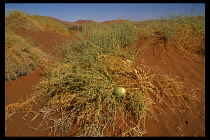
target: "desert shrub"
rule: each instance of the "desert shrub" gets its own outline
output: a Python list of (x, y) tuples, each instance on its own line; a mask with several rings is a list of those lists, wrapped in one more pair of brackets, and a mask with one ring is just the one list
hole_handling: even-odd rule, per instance
[(123, 47), (127, 46), (131, 43), (137, 40), (137, 36), (139, 33), (139, 32), (137, 29), (136, 31), (135, 24), (133, 21), (127, 20), (126, 21), (119, 24), (116, 24), (112, 25), (113, 31), (116, 35), (116, 39), (120, 41), (120, 43)]
[(73, 26), (67, 26), (67, 29), (70, 30), (76, 30), (81, 31), (83, 27), (84, 26), (71, 25)]
[[(131, 42), (135, 42), (137, 40), (137, 36), (139, 32), (135, 28), (134, 22), (128, 20), (128, 21), (123, 22), (119, 24), (120, 23), (116, 24), (118, 23), (112, 25), (108, 25), (99, 23), (93, 23), (87, 27), (86, 26), (86, 30), (84, 30), (84, 33), (88, 33), (90, 32), (92, 33), (91, 37), (91, 41), (94, 42), (95, 42), (94, 40), (99, 43), (95, 45), (104, 45), (102, 46), (109, 44), (107, 45), (112, 44), (112, 41), (117, 43), (122, 47), (128, 46)], [(100, 42), (98, 41), (103, 41), (101, 40), (106, 40), (100, 44), (99, 44)], [(111, 40), (112, 39), (114, 40)]]
[(176, 34), (174, 38), (174, 39), (176, 43), (176, 48), (179, 52), (179, 53), (183, 55), (184, 58), (192, 60), (200, 63), (204, 63), (205, 49), (205, 16), (194, 16), (192, 17), (181, 17), (177, 22), (178, 25), (177, 26)]
[[(84, 28), (80, 35), (79, 33), (80, 38), (83, 38), (84, 40), (88, 39), (88, 43), (89, 42), (95, 46), (99, 46), (103, 49), (103, 53), (111, 53), (114, 55), (116, 55), (122, 48), (126, 48), (126, 46), (129, 46), (125, 53), (123, 54), (128, 56), (124, 56), (126, 57), (133, 60), (135, 55), (138, 54), (139, 50), (137, 50), (135, 46), (137, 42), (138, 38), (138, 30), (135, 29), (135, 26), (133, 22), (131, 21), (127, 21), (120, 24), (108, 25), (100, 23), (93, 23), (88, 25), (84, 27)], [(114, 51), (114, 53), (111, 52)]]
[[(135, 25), (135, 29), (139, 31), (139, 38), (143, 40), (144, 39), (148, 39), (149, 38), (150, 39), (152, 37), (153, 33), (154, 30), (151, 28), (151, 24), (148, 23), (148, 21), (138, 22), (138, 21), (134, 23)], [(156, 21), (149, 21), (152, 22), (158, 22)]]
[(5, 42), (5, 81), (9, 82), (10, 81), (14, 80), (21, 76), (28, 75), (32, 71), (47, 61), (47, 59), (46, 55), (37, 48), (34, 47), (32, 43), (28, 40), (20, 36), (15, 34), (14, 32), (9, 29), (6, 29), (6, 32), (5, 37), (6, 35)]
[[(54, 122), (52, 133), (55, 135), (62, 135), (62, 133), (69, 132), (75, 123), (79, 128), (73, 136), (112, 136), (109, 129), (114, 129), (111, 131), (116, 131), (116, 134), (119, 133), (116, 123), (117, 119), (121, 116), (122, 123), (127, 126), (126, 129), (131, 129), (123, 135), (140, 136), (145, 133), (144, 122), (147, 109), (149, 112), (149, 106), (152, 102), (146, 94), (142, 90), (136, 78), (135, 80), (135, 74), (130, 67), (122, 58), (105, 55), (97, 57), (94, 64), (87, 63), (86, 60), (78, 59), (67, 59), (73, 61), (59, 62), (51, 68), (46, 70), (44, 74), (45, 75), (37, 86), (37, 93), (41, 93), (44, 100), (42, 103), (43, 107), (40, 112), (43, 116), (43, 120), (35, 130), (41, 131), (50, 129), (50, 127), (46, 127), (47, 122), (48, 123)], [(128, 92), (125, 98), (117, 98), (113, 93), (114, 88), (120, 86), (124, 86)], [(62, 113), (63, 117), (54, 118), (53, 115)], [(132, 118), (134, 115), (134, 119), (132, 123), (126, 121), (128, 118)], [(74, 58), (76, 53), (69, 54)], [(80, 62), (84, 60), (84, 64)], [(118, 111), (120, 115), (117, 116)]]

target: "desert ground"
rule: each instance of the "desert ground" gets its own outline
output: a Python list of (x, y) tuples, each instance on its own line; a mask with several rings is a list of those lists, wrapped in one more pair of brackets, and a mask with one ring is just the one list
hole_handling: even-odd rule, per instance
[[(161, 48), (156, 45), (155, 41), (150, 43), (148, 47), (144, 51), (144, 53), (132, 64), (135, 68), (142, 64), (155, 67), (156, 66), (164, 73), (166, 74), (180, 77), (180, 81), (184, 83), (184, 86), (189, 87), (193, 89), (199, 88), (200, 89), (193, 94), (199, 102), (199, 104), (193, 104), (187, 101), (186, 101), (190, 107), (190, 109), (183, 109), (178, 106), (173, 108), (173, 110), (164, 108), (160, 105), (154, 108), (154, 112), (157, 118), (146, 117), (145, 121), (146, 133), (141, 136), (146, 137), (174, 137), (204, 137), (205, 135), (205, 63), (200, 63), (182, 58), (181, 54), (178, 53), (174, 47), (169, 47), (167, 51), (167, 55), (163, 57), (164, 59), (159, 58), (157, 54), (161, 53)], [(34, 92), (34, 88), (40, 80), (42, 75), (43, 68), (41, 67), (36, 69), (30, 74), (26, 76), (23, 76), (11, 82), (5, 82), (5, 106), (16, 102), (21, 99), (25, 101)], [(53, 64), (54, 59), (59, 57), (55, 48), (58, 44), (63, 43), (63, 41), (67, 39), (72, 40), (76, 40), (76, 34), (81, 31), (69, 31), (69, 35), (64, 35), (51, 31), (28, 31), (22, 28), (20, 28), (15, 32), (19, 35), (24, 37), (25, 36), (30, 35), (31, 38), (35, 38), (33, 43), (36, 47), (41, 45), (40, 49), (44, 52), (51, 55), (53, 57), (51, 60)], [(19, 111), (10, 118), (10, 119), (6, 121), (6, 125), (5, 134), (6, 137), (23, 136), (54, 136), (51, 134), (49, 134), (50, 130), (42, 131), (37, 131), (33, 129), (29, 128), (29, 126), (37, 126), (39, 121), (42, 119), (39, 117), (32, 121), (30, 120), (34, 117), (31, 113), (25, 114), (24, 111)], [(53, 18), (52, 19), (57, 21), (66, 26), (74, 24), (83, 26), (84, 24), (91, 23), (91, 21), (80, 20), (74, 23), (66, 22)], [(69, 133), (65, 133), (61, 136), (72, 136), (76, 132), (77, 126), (75, 126)], [(141, 46), (146, 40), (142, 39), (138, 41), (136, 46), (137, 48)], [(34, 108), (35, 109), (39, 107), (39, 103), (38, 102)], [(106, 23), (112, 22), (111, 20)], [(119, 131), (115, 133), (119, 133)]]

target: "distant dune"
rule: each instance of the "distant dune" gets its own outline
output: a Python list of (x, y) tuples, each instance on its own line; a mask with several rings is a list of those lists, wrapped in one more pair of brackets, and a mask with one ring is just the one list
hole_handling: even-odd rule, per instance
[(81, 25), (89, 23), (92, 23), (96, 21), (88, 20), (79, 20), (73, 23), (75, 23)]
[[(43, 16), (54, 20), (55, 20), (65, 26), (83, 26), (83, 25), (95, 22), (97, 21), (89, 20), (78, 20), (74, 22), (71, 22), (63, 21), (59, 19), (53, 17)], [(111, 20), (100, 22), (103, 23), (108, 24), (108, 25), (112, 24), (125, 22), (127, 20), (122, 19), (119, 19), (115, 20)], [(140, 21), (136, 23), (142, 23), (140, 24), (145, 25), (154, 21), (161, 21), (159, 20), (149, 20), (145, 21)]]
[[(43, 16), (49, 18), (50, 18), (57, 21), (65, 26), (83, 26), (83, 25), (95, 22), (97, 21), (89, 20), (78, 20), (74, 22), (71, 22), (63, 21), (59, 19), (53, 17)], [(100, 22), (103, 23), (108, 24), (121, 23), (127, 21), (123, 19), (118, 19), (116, 20), (111, 20)], [(137, 21), (137, 23), (141, 23), (141, 25), (145, 25), (150, 23), (153, 22), (157, 22), (161, 20), (147, 20), (145, 21)], [(197, 16), (202, 19), (206, 17), (204, 16)], [(189, 16), (188, 18), (190, 18)]]
[(63, 21), (59, 19), (51, 17), (45, 16), (43, 16), (54, 20), (55, 20), (60, 23), (64, 25), (65, 26), (82, 26), (82, 25), (95, 22), (96, 21), (88, 20), (78, 20), (74, 22), (71, 22)]

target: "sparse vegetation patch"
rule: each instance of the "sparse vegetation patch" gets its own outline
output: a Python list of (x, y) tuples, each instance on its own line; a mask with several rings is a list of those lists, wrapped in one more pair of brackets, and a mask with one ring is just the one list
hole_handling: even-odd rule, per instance
[(162, 51), (158, 54), (161, 59), (165, 53), (168, 55), (167, 53), (169, 48), (174, 46), (177, 50), (183, 57), (184, 58), (201, 63), (204, 63), (205, 49), (205, 16), (190, 16), (190, 14), (183, 15), (171, 14), (168, 19), (163, 17), (160, 21), (151, 21), (150, 24), (141, 26), (143, 24), (137, 25), (138, 29), (142, 32), (141, 35), (142, 38), (150, 38), (150, 40), (154, 40), (155, 42), (155, 46), (153, 47), (161, 47)]

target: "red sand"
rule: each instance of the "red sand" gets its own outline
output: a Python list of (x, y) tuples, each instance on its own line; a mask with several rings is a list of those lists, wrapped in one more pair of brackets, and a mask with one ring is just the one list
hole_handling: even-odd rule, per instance
[[(205, 70), (204, 72), (205, 65), (190, 61), (189, 60), (181, 59), (179, 54), (177, 54), (174, 48), (170, 47), (169, 51), (169, 55), (172, 61), (168, 58), (164, 59), (165, 63), (164, 65), (161, 59), (156, 58), (153, 54), (153, 47), (152, 43), (150, 46), (135, 64), (136, 66), (140, 63), (153, 66), (157, 65), (161, 70), (168, 74), (176, 76), (180, 76), (187, 86), (194, 88), (199, 88), (202, 90), (196, 93), (196, 95), (199, 100), (201, 104), (195, 107), (191, 105), (192, 109), (184, 112), (177, 108), (173, 113), (169, 110), (165, 110), (166, 116), (157, 109), (155, 110), (159, 123), (153, 119), (147, 118), (146, 121), (147, 134), (142, 136), (205, 136), (205, 110), (204, 112), (205, 106)], [(5, 105), (15, 102), (20, 98), (26, 99), (27, 95), (33, 92), (33, 88), (40, 79), (41, 69), (38, 69), (28, 76), (22, 77), (10, 83), (5, 83)], [(32, 129), (28, 128), (27, 123), (32, 119), (32, 115), (30, 114), (26, 116), (26, 120), (23, 120), (23, 116), (22, 111), (12, 116), (12, 120), (7, 120), (7, 129), (5, 132), (5, 136), (48, 136), (49, 131), (42, 132), (38, 132)], [(62, 43), (63, 38), (71, 38), (74, 36), (66, 37), (61, 35), (57, 33), (49, 32), (31, 32), (30, 35), (35, 38), (34, 44), (37, 45), (44, 44), (41, 48), (44, 52), (50, 53), (52, 52), (52, 48), (56, 46), (56, 44)], [(36, 126), (39, 120), (38, 118), (36, 121), (32, 122), (32, 126)], [(25, 31), (21, 30), (19, 34), (26, 35)], [(158, 52), (157, 47), (154, 51)], [(141, 42), (138, 43), (141, 45)], [(55, 55), (55, 53), (52, 54)]]
[[(136, 65), (141, 62), (144, 64), (153, 66), (157, 65), (161, 70), (167, 74), (170, 74), (174, 76), (178, 76), (182, 78), (183, 82), (187, 84), (185, 86), (196, 88), (200, 88), (201, 91), (196, 92), (196, 96), (199, 100), (201, 104), (195, 107), (191, 105), (192, 110), (187, 110), (186, 112), (182, 112), (182, 110), (178, 109), (174, 113), (169, 110), (165, 110), (167, 117), (163, 113), (159, 113), (158, 116), (159, 122), (152, 120), (154, 119), (146, 118), (146, 126), (148, 133), (143, 136), (205, 136), (205, 110), (204, 112), (205, 106), (205, 65), (190, 61), (185, 59), (181, 59), (181, 55), (180, 55), (175, 51), (174, 47), (170, 47), (168, 52), (169, 58), (164, 59), (165, 65), (161, 59), (156, 58), (153, 54), (153, 43), (151, 46), (146, 50), (144, 54), (137, 63)], [(158, 48), (154, 49), (157, 55)]]

